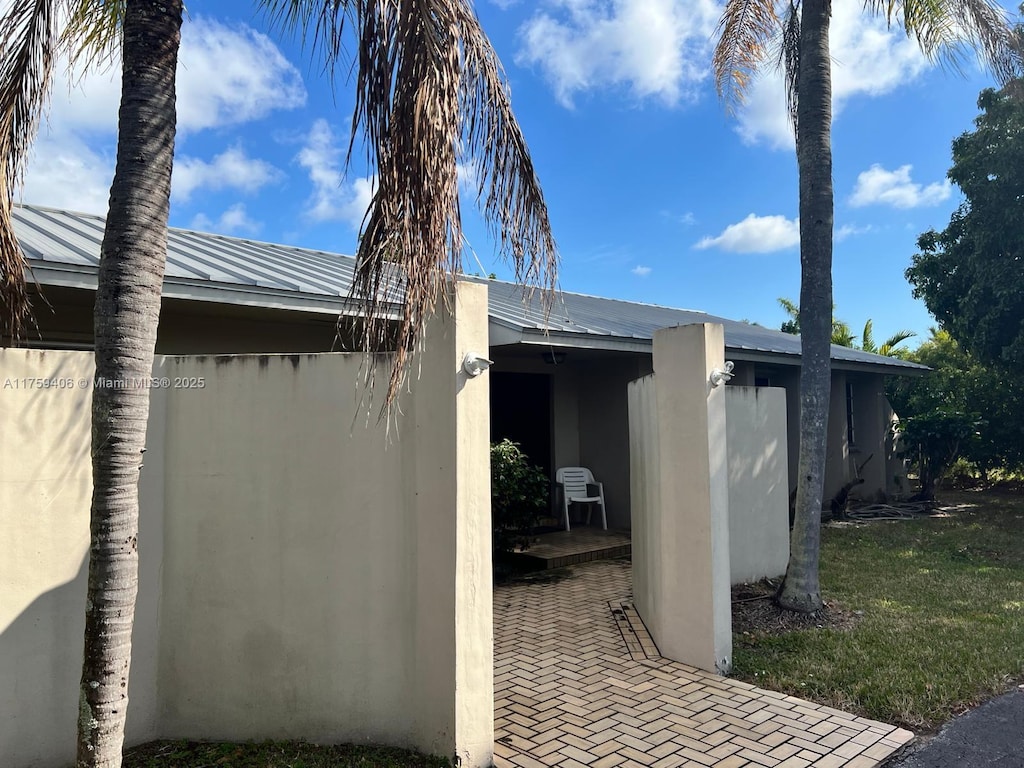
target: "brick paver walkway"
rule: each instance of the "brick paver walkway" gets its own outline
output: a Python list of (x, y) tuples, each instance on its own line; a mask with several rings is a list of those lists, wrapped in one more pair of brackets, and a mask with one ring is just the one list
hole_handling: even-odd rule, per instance
[(495, 758), (498, 768), (653, 766), (660, 768), (692, 766), (807, 768), (866, 768), (877, 765), (913, 737), (911, 732), (704, 672), (660, 657), (631, 605), (631, 570), (626, 561), (600, 561), (576, 566), (571, 578), (560, 581), (503, 586), (495, 588)]

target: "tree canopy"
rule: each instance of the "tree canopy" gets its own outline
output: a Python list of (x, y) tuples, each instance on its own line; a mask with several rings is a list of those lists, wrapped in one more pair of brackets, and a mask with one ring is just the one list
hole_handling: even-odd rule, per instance
[(981, 110), (973, 131), (964, 133), (953, 142), (953, 164), (947, 176), (961, 189), (966, 199), (953, 214), (947, 227), (942, 232), (927, 231), (918, 238), (918, 252), (906, 272), (916, 297), (922, 298), (939, 325), (966, 349), (981, 360), (1003, 366), (1018, 366), (1024, 362), (1024, 187), (1024, 103), (1017, 94), (1019, 82), (1003, 90), (986, 89), (977, 102)]
[(958, 414), (967, 418), (976, 428), (976, 438), (961, 443), (959, 454), (983, 473), (996, 468), (1015, 470), (1024, 465), (1024, 379), (984, 364), (965, 350), (945, 331), (933, 329), (931, 337), (915, 351), (901, 354), (902, 358), (931, 367), (933, 373), (922, 377), (891, 377), (886, 384), (887, 395), (897, 414), (904, 420), (931, 418), (938, 414)]

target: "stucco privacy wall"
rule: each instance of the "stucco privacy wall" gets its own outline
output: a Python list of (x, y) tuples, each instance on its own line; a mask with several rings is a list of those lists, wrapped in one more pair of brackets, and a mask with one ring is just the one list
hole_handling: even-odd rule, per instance
[(459, 368), (466, 351), (487, 352), (486, 287), (464, 284), (458, 286), (457, 319), (431, 324), (422, 357), (423, 369), (388, 439), (353, 393), (362, 360), (341, 355), (193, 358), (166, 359), (162, 375), (205, 380), (205, 389), (173, 391), (167, 410), (166, 543), (159, 680), (165, 736), (242, 739), (279, 738), (392, 743), (461, 758), (463, 766), (490, 765), (493, 747), (487, 375), (470, 380)]
[(736, 584), (784, 574), (787, 567), (789, 552), (786, 392), (779, 388), (740, 386), (731, 384), (724, 389), (726, 403), (729, 487), (729, 538), (731, 583)]
[[(493, 744), (492, 631), (488, 439), (488, 375), (470, 380), (459, 368), (465, 351), (487, 352), (486, 286), (458, 285), (454, 318), (440, 318), (429, 327), (421, 372), (392, 431), (391, 444), (353, 392), (362, 358), (342, 354), (158, 359), (156, 374), (204, 386), (153, 390), (148, 446), (141, 490), (140, 589), (134, 639), (129, 742), (165, 737), (258, 739), (289, 736), (328, 741), (378, 741), (460, 758), (462, 766), (491, 765)], [(0, 388), (0, 544), (14, 556), (0, 558), (0, 759), (5, 768), (55, 768), (73, 763), (85, 590), (83, 570), (88, 541), (89, 430), (88, 391), (27, 391), (12, 397)], [(92, 377), (90, 353), (0, 351), (0, 377)]]
[(731, 619), (728, 510), (728, 466), (726, 448), (726, 412), (724, 388), (710, 386), (708, 374), (724, 365), (723, 328), (716, 324), (697, 324), (656, 331), (654, 338), (654, 375), (630, 383), (628, 390), (634, 559), (633, 563), (634, 592), (637, 608), (664, 656), (711, 671), (727, 672), (731, 664)]
[[(0, 737), (0, 762), (5, 768), (63, 766), (73, 763), (84, 626), (91, 490), (90, 431), (90, 386), (94, 371), (92, 353), (48, 350), (0, 349), (0, 552)], [(157, 619), (162, 528), (159, 506), (150, 505), (140, 524), (140, 597), (133, 636), (133, 658), (127, 738), (131, 744), (155, 738), (157, 707), (156, 669)], [(159, 479), (159, 458), (143, 472), (143, 492)], [(153, 414), (149, 433), (159, 432), (159, 414)]]

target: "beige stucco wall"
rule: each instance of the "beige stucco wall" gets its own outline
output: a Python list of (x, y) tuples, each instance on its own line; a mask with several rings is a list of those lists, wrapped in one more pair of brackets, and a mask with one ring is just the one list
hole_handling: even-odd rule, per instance
[(177, 393), (169, 404), (166, 486), (166, 546), (160, 674), (165, 736), (237, 739), (280, 738), (401, 744), (444, 755), (459, 753), (464, 765), (488, 765), (493, 748), (487, 394), (487, 375), (471, 380), (459, 369), (465, 351), (486, 352), (486, 290), (468, 283), (459, 288), (459, 321), (434, 322), (429, 331), (420, 374), (389, 437), (354, 396), (362, 359), (343, 355), (167, 359), (165, 376), (204, 378), (205, 389)]
[[(488, 374), (472, 379), (460, 370), (465, 352), (487, 353), (486, 287), (468, 284), (456, 288), (456, 319), (440, 316), (429, 328), (420, 371), (389, 439), (355, 394), (362, 359), (341, 354), (157, 359), (157, 375), (202, 382), (202, 387), (153, 390), (147, 458), (140, 493), (140, 590), (134, 642), (129, 741), (166, 737), (253, 739), (292, 737), (323, 741), (368, 741), (407, 746), (458, 759), (462, 766), (490, 766), (493, 755), (493, 670), (488, 439)], [(92, 373), (90, 353), (0, 351), (0, 546), (13, 555), (0, 560), (0, 753), (5, 768), (64, 766), (72, 762), (84, 609), (84, 562), (88, 544), (89, 456), (88, 394), (83, 390), (4, 392), (3, 379), (43, 375), (86, 377)]]
[(725, 388), (726, 401), (729, 478), (729, 538), (731, 582), (735, 584), (781, 575), (787, 568), (789, 553), (787, 427), (785, 390), (777, 388), (730, 385)]
[(664, 656), (711, 671), (728, 672), (732, 654), (728, 509), (729, 497), (725, 387), (711, 388), (708, 378), (712, 368), (724, 366), (723, 326), (705, 323), (656, 331), (654, 339), (654, 375), (629, 385), (629, 411), (633, 480), (634, 592), (637, 608)]
[[(91, 381), (94, 371), (91, 353), (0, 348), (0, 552), (0, 674), (0, 762), (5, 766), (67, 766), (74, 761), (78, 695), (84, 625), (91, 489), (90, 430), (91, 388), (82, 382)], [(157, 699), (155, 680), (157, 600), (140, 601), (133, 636), (133, 662), (129, 695), (131, 704), (126, 735), (129, 744), (155, 738)], [(140, 522), (141, 591), (152, 598), (157, 594), (161, 548), (159, 510), (148, 509)], [(144, 484), (156, 473), (147, 463), (142, 475)], [(42, 380), (59, 384), (44, 389)]]

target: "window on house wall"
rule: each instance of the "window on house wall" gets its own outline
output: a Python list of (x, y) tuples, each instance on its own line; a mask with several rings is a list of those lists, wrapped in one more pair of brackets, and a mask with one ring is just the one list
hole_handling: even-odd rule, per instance
[(851, 446), (855, 445), (854, 404), (854, 388), (852, 383), (846, 382), (846, 412), (847, 434), (847, 443)]

